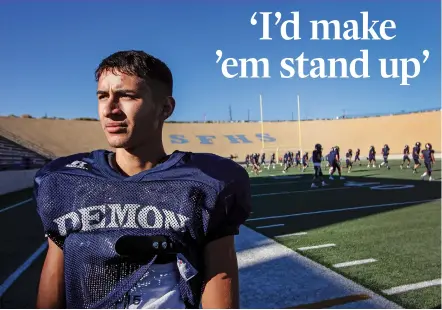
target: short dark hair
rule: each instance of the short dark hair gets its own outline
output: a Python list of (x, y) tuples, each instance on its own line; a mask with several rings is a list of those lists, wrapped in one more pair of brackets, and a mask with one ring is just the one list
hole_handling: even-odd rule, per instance
[(126, 51), (119, 51), (102, 60), (95, 72), (95, 78), (97, 82), (101, 75), (106, 71), (110, 71), (114, 73), (118, 71), (125, 74), (137, 76), (149, 82), (149, 80), (155, 80), (164, 84), (167, 95), (171, 96), (173, 91), (173, 79), (171, 71), (165, 63), (159, 59), (143, 51), (131, 50)]

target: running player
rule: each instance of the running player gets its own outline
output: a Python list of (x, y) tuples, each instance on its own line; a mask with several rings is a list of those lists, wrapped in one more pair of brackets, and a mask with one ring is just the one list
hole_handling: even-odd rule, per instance
[(410, 153), (410, 149), (408, 145), (405, 145), (403, 152), (403, 161), (401, 165), (400, 164), (400, 169), (403, 169), (403, 164), (404, 166), (405, 161), (407, 161), (407, 167), (406, 167), (407, 169), (410, 168), (410, 159), (409, 157)]
[(354, 164), (355, 163), (358, 161), (359, 162), (359, 166), (361, 166), (360, 154), (360, 150), (358, 147), (355, 154)]
[(303, 173), (308, 166), (308, 162), (309, 158), (308, 156), (308, 152), (305, 152), (302, 158), (302, 171)]
[(321, 166), (322, 156), (322, 147), (319, 143), (315, 145), (315, 149), (312, 153), (312, 159), (315, 173), (313, 178), (313, 182), (312, 183), (311, 188), (314, 188), (319, 187), (314, 183), (318, 182), (321, 182), (322, 186), (326, 186), (327, 185), (324, 180)]
[(274, 170), (276, 166), (276, 156), (274, 152), (271, 156), (271, 158), (268, 166), (267, 167), (268, 171), (269, 170), (271, 165), (273, 168)]
[(375, 168), (376, 164), (376, 157), (375, 159), (376, 153), (375, 148), (374, 146), (370, 146), (368, 158), (368, 163), (367, 168), (370, 168), (370, 164), (372, 164), (372, 167)]
[(432, 166), (435, 162), (434, 154), (434, 150), (432, 149), (432, 145), (429, 143), (428, 142), (425, 146), (425, 150), (422, 151), (422, 158), (424, 159), (424, 163), (426, 168), (426, 172), (421, 176), (421, 178), (423, 181), (428, 174), (429, 177), (429, 181), (431, 181), (433, 180), (431, 175), (432, 173)]
[(388, 145), (389, 144), (385, 144), (382, 150), (383, 158), (383, 162), (379, 165), (379, 169), (380, 168), (385, 165), (386, 165), (388, 170), (390, 170), (390, 167), (388, 163), (388, 158), (390, 149)]
[(420, 142), (416, 142), (414, 147), (413, 148), (413, 152), (412, 156), (414, 161), (414, 164), (413, 173), (417, 173), (417, 169), (421, 166), (421, 163), (419, 159), (420, 155), (421, 148), (421, 144)]
[(350, 173), (352, 168), (352, 149), (349, 149), (347, 153), (346, 154), (346, 168), (348, 169), (348, 173)]
[(340, 151), (340, 150), (339, 146), (335, 146), (332, 153), (330, 154), (331, 159), (329, 158), (330, 165), (331, 167), (331, 172), (329, 178), (330, 180), (334, 180), (333, 175), (336, 170), (338, 170), (338, 173), (341, 181), (345, 179), (341, 174)]

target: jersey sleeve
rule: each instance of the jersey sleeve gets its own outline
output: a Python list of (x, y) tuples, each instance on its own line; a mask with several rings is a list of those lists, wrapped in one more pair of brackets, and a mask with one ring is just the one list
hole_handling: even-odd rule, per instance
[(55, 172), (61, 170), (66, 165), (75, 160), (80, 160), (85, 157), (89, 153), (79, 153), (64, 157), (60, 157), (48, 163), (39, 170), (37, 172), (34, 178), (34, 185), (33, 194), (36, 204), (37, 212), (43, 226), (45, 236), (49, 238), (58, 246), (62, 249), (66, 236), (61, 233), (55, 221), (54, 220), (63, 213), (63, 207), (55, 193), (58, 185), (53, 177)]
[(206, 238), (206, 243), (210, 242), (229, 235), (235, 235), (239, 234), (239, 227), (246, 221), (250, 214), (251, 210), (251, 200), (250, 181), (247, 171), (236, 163), (237, 167), (231, 172), (234, 174), (234, 178), (225, 187), (218, 196), (215, 207), (211, 215), (209, 220)]
[(61, 236), (55, 226), (52, 220), (52, 212), (48, 209), (47, 204), (47, 200), (51, 199), (45, 192), (44, 187), (46, 187), (42, 184), (50, 173), (51, 169), (54, 165), (52, 161), (51, 163), (47, 164), (36, 173), (34, 180), (34, 188), (33, 193), (37, 208), (37, 212), (40, 217), (43, 227), (45, 236), (52, 240), (54, 243), (62, 249), (65, 237)]

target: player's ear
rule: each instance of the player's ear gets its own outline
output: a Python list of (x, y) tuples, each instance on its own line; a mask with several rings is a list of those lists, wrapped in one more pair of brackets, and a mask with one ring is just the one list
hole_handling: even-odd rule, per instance
[(166, 120), (172, 115), (175, 108), (175, 99), (171, 96), (167, 96), (163, 102), (162, 111), (163, 120)]

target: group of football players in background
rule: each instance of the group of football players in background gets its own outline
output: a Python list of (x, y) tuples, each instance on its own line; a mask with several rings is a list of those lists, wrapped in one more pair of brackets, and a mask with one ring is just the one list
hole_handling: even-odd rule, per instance
[[(313, 163), (315, 173), (312, 185), (312, 187), (317, 187), (316, 183), (320, 182), (323, 186), (327, 185), (324, 181), (321, 166), (322, 162), (326, 162), (326, 167), (329, 167), (329, 179), (333, 180), (334, 173), (337, 171), (340, 179), (345, 179), (342, 176), (340, 150), (339, 146), (335, 146), (331, 148), (328, 154), (323, 155), (323, 149), (321, 144), (316, 144), (310, 158), (307, 151), (301, 157), (301, 151), (297, 150), (296, 154), (290, 151), (285, 152), (283, 156), (279, 159), (279, 163), (284, 166), (282, 173), (286, 173), (289, 168), (294, 167), (304, 172), (307, 167), (309, 167), (309, 162)], [(410, 156), (414, 162), (413, 173), (417, 173), (417, 169), (422, 165), (420, 159), (423, 159), (426, 170), (421, 176), (422, 181), (427, 175), (432, 182), (432, 166), (435, 161), (433, 149), (431, 143), (425, 143), (425, 150), (421, 150), (421, 142), (416, 142), (410, 155), (410, 146), (406, 145), (403, 150), (403, 158), (399, 169), (404, 169), (406, 164), (406, 168), (410, 168), (411, 161)], [(266, 164), (266, 154), (253, 153), (246, 155), (245, 162), (247, 168), (251, 167), (251, 171), (257, 175), (265, 168), (270, 169), (271, 167), (275, 169), (277, 163), (276, 158), (276, 154), (272, 153), (270, 161)], [(360, 157), (360, 148), (355, 151), (355, 156), (353, 161), (353, 150), (349, 149), (345, 155), (345, 168), (349, 174), (354, 164), (358, 162), (360, 167), (362, 165)], [(390, 149), (387, 143), (382, 148), (383, 161), (378, 166), (379, 169), (383, 167), (390, 169), (388, 158), (390, 154)], [(367, 158), (368, 162), (367, 168), (373, 167), (377, 167), (375, 146), (370, 146)]]

